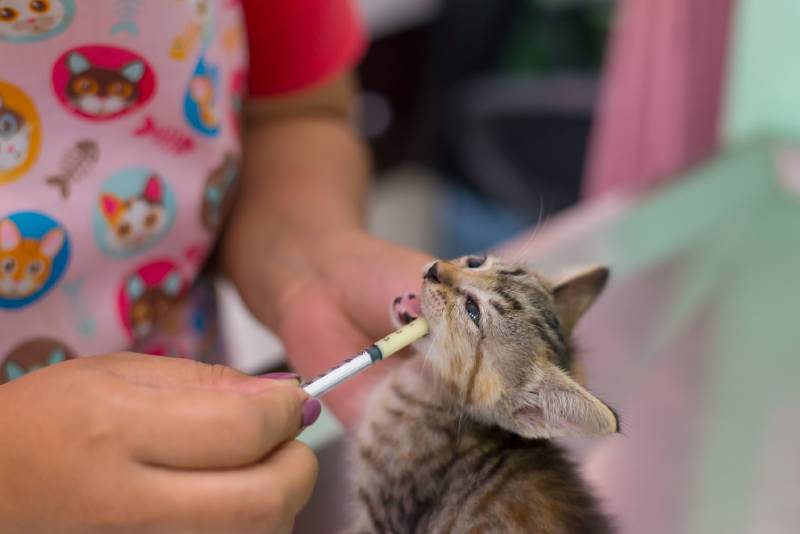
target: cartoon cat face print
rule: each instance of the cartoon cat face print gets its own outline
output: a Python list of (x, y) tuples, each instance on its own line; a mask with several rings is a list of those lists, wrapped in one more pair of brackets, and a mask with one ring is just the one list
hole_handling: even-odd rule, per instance
[(51, 274), (53, 260), (59, 253), (64, 245), (65, 239), (64, 231), (58, 228), (51, 229), (41, 239), (23, 238), (16, 224), (11, 219), (5, 219), (0, 222), (0, 297), (17, 299), (27, 297), (35, 293), (46, 284)]
[(21, 164), (27, 158), (30, 145), (31, 129), (29, 125), (21, 114), (10, 108), (5, 106), (2, 96), (0, 94), (0, 171), (9, 170)]
[(70, 75), (66, 88), (66, 94), (69, 104), (83, 113), (95, 117), (101, 117), (115, 115), (135, 105), (139, 99), (139, 83), (145, 75), (145, 64), (139, 60), (134, 60), (118, 69), (113, 69), (98, 67), (92, 64), (87, 57), (79, 52), (71, 52), (67, 58), (67, 65)]
[(162, 185), (158, 177), (154, 175), (146, 180), (143, 189), (139, 194), (125, 198), (120, 197), (111, 193), (103, 193), (100, 197), (100, 210), (107, 224), (106, 242), (111, 249), (117, 252), (130, 252), (142, 249), (150, 245), (162, 235), (168, 224), (168, 215), (164, 203), (164, 194)]
[(55, 340), (47, 338), (37, 338), (25, 342), (17, 346), (10, 351), (0, 366), (0, 383), (8, 382), (44, 367), (62, 362), (76, 357), (74, 352), (67, 346)]
[(126, 296), (131, 301), (129, 318), (132, 335), (136, 339), (141, 339), (152, 333), (157, 325), (167, 318), (172, 310), (179, 305), (183, 290), (183, 283), (180, 274), (174, 270), (169, 273), (156, 285), (147, 285), (139, 274), (134, 274), (126, 281), (125, 288)]
[(10, 40), (40, 36), (45, 36), (51, 33), (64, 23), (69, 15), (68, 6), (61, 0), (0, 0), (0, 40)]

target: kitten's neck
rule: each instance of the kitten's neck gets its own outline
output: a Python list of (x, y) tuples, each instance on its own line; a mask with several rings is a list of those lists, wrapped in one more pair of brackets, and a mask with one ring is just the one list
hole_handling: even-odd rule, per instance
[(394, 381), (398, 389), (413, 394), (413, 396), (450, 415), (462, 429), (466, 426), (480, 428), (481, 430), (490, 429), (496, 426), (479, 420), (466, 410), (466, 400), (460, 390), (454, 384), (445, 382), (435, 370), (430, 362), (426, 362), (422, 355), (415, 355), (404, 367), (402, 372), (396, 374)]

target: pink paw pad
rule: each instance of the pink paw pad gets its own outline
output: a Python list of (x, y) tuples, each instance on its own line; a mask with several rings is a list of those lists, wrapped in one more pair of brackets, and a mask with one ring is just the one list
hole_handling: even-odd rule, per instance
[(419, 317), (421, 314), (421, 305), (420, 300), (414, 293), (407, 293), (394, 299), (392, 306), (392, 311), (398, 322), (402, 324), (407, 324)]

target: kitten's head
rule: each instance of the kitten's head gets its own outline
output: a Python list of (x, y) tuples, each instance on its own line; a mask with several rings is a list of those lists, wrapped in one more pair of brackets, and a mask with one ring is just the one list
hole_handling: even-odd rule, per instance
[(163, 200), (163, 189), (158, 177), (154, 175), (148, 178), (141, 193), (127, 198), (122, 198), (111, 193), (103, 193), (100, 197), (100, 209), (108, 228), (106, 236), (107, 243), (116, 251), (135, 251), (147, 246), (160, 237), (167, 227), (167, 215)]
[(24, 298), (33, 294), (44, 286), (50, 277), (53, 261), (63, 248), (65, 241), (64, 231), (58, 228), (52, 229), (39, 239), (23, 237), (14, 221), (10, 219), (0, 220), (0, 297), (9, 298)]
[(489, 424), (495, 424), (522, 436), (532, 438), (601, 435), (618, 431), (617, 414), (572, 378), (574, 366), (570, 334), (578, 320), (601, 292), (608, 278), (608, 269), (601, 267), (588, 269), (574, 276), (553, 282), (520, 266), (508, 264), (498, 258), (468, 256), (453, 261), (436, 261), (425, 269), (422, 297), (422, 314), (430, 324), (433, 366), (445, 387), (472, 417)]
[(75, 358), (75, 354), (66, 346), (60, 342), (50, 338), (34, 338), (15, 347), (8, 353), (0, 368), (0, 384), (16, 379), (41, 368)]
[(64, 4), (61, 0), (0, 0), (0, 37), (21, 37), (44, 34), (52, 30), (62, 22), (67, 14)]
[(141, 339), (150, 334), (169, 314), (179, 301), (183, 290), (183, 283), (178, 271), (173, 271), (167, 275), (157, 285), (149, 285), (137, 274), (130, 277), (126, 283), (125, 288), (126, 295), (130, 300), (130, 326), (134, 338)]
[(30, 128), (23, 116), (11, 108), (5, 106), (2, 96), (0, 96), (0, 171), (7, 170), (21, 163), (27, 155), (30, 141)]
[(25, 128), (26, 122), (23, 116), (11, 108), (6, 106), (4, 100), (0, 94), (0, 141), (10, 139), (16, 136)]
[(66, 87), (66, 93), (70, 103), (80, 111), (88, 115), (97, 117), (115, 115), (134, 105), (139, 97), (139, 83), (145, 75), (146, 68), (143, 62), (139, 60), (132, 61), (118, 69), (103, 68), (92, 64), (86, 56), (78, 52), (71, 52), (67, 59), (67, 66), (71, 75)]

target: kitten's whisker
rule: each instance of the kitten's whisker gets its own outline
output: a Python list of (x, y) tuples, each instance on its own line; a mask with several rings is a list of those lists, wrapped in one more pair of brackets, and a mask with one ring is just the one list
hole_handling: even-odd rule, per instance
[(542, 225), (545, 221), (544, 211), (544, 197), (540, 192), (539, 197), (539, 208), (537, 217), (537, 221), (534, 226), (532, 231), (522, 246), (515, 249), (514, 254), (508, 259), (512, 262), (518, 262), (527, 255), (533, 247), (536, 238), (541, 230)]

